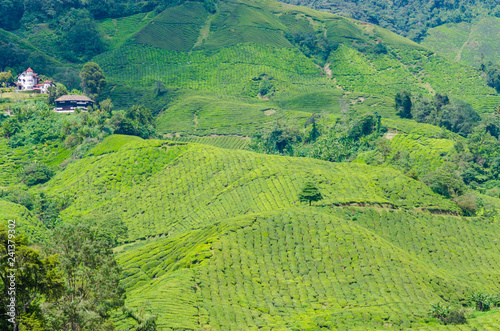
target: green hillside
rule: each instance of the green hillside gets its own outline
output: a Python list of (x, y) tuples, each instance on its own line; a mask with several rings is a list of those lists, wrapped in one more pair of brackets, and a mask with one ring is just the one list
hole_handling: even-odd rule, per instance
[(430, 29), (421, 43), (424, 46), (434, 50), (438, 53), (449, 58), (474, 67), (480, 67), (480, 65), (489, 61), (496, 63), (498, 62), (498, 52), (500, 48), (498, 41), (498, 34), (500, 23), (500, 18), (494, 17), (488, 17), (475, 22), (443, 25)]
[[(300, 117), (294, 111), (305, 112), (338, 111), (342, 99), (361, 100), (354, 108), (361, 108), (365, 111), (377, 111), (385, 117), (393, 117), (392, 100), (396, 92), (406, 90), (426, 95), (436, 93), (447, 94), (469, 102), (481, 112), (491, 112), (500, 99), (493, 88), (487, 86), (486, 80), (479, 71), (447, 59), (409, 40), (376, 26), (300, 7), (292, 7), (270, 1), (256, 0), (251, 2), (223, 1), (218, 3), (216, 12), (212, 13), (198, 2), (189, 2), (167, 9), (151, 20), (151, 14), (141, 14), (122, 20), (102, 21), (99, 26), (111, 36), (121, 31), (119, 36), (110, 38), (114, 48), (93, 58), (103, 69), (109, 81), (109, 94), (117, 106), (130, 106), (134, 99), (130, 94), (146, 101), (158, 112), (163, 111), (165, 115), (159, 119), (159, 126), (164, 133), (206, 134), (194, 127), (193, 118), (201, 111), (218, 122), (218, 117), (209, 113), (223, 109), (234, 113), (234, 118), (226, 118), (225, 122), (244, 127), (249, 123), (239, 122), (241, 104), (262, 100), (262, 109), (274, 109), (293, 118)], [(167, 90), (168, 99), (153, 95), (153, 85), (162, 80)], [(210, 126), (217, 134), (243, 134), (235, 129), (222, 129)], [(207, 92), (217, 100), (218, 108), (206, 99)], [(164, 123), (174, 123), (183, 130), (174, 130)], [(364, 106), (364, 100), (381, 100)], [(267, 123), (274, 120), (276, 116), (261, 119)], [(208, 101), (199, 105), (202, 98)], [(352, 98), (355, 92), (360, 98)], [(182, 111), (177, 110), (181, 104)]]
[[(460, 305), (472, 291), (497, 292), (499, 275), (495, 267), (500, 261), (497, 243), (498, 223), (455, 216), (459, 211), (454, 202), (439, 197), (426, 186), (391, 169), (357, 164), (332, 163), (310, 159), (263, 155), (245, 151), (222, 149), (199, 144), (112, 136), (107, 138), (84, 158), (70, 164), (45, 185), (48, 196), (64, 193), (72, 197), (72, 205), (61, 213), (63, 219), (73, 222), (92, 220), (118, 236), (125, 244), (115, 249), (124, 271), (123, 283), (127, 290), (127, 305), (139, 309), (148, 301), (152, 312), (158, 314), (158, 327), (166, 328), (242, 330), (263, 327), (270, 329), (376, 329), (390, 324), (396, 327), (435, 325), (427, 314), (431, 304), (440, 301)], [(297, 197), (304, 181), (316, 181), (325, 198), (311, 207), (301, 207)], [(132, 321), (117, 313), (115, 319), (118, 327), (130, 326)], [(494, 319), (480, 325), (494, 327)]]
[(132, 140), (115, 151), (115, 147), (108, 148), (103, 146), (116, 146), (116, 136), (108, 138), (85, 158), (70, 164), (48, 183), (46, 193), (50, 195), (66, 194), (74, 198), (71, 206), (62, 212), (62, 216), (69, 219), (92, 218), (104, 221), (108, 218), (118, 218), (128, 229), (127, 241), (193, 229), (212, 223), (217, 219), (290, 207), (298, 204), (297, 193), (307, 179), (318, 181), (325, 197), (321, 204), (332, 205), (362, 204), (441, 211), (453, 214), (459, 211), (455, 204), (436, 195), (429, 188), (390, 169), (374, 168), (361, 164), (336, 164), (305, 158), (293, 158), (263, 155), (245, 151), (229, 151), (204, 145), (180, 143), (156, 140)]
[[(160, 316), (158, 322), (159, 327), (168, 328), (241, 330), (246, 329), (323, 329), (356, 330), (415, 327), (430, 325), (437, 327), (427, 316), (429, 303), (443, 299), (454, 301), (472, 289), (466, 285), (489, 291), (498, 291), (498, 273), (494, 267), (498, 260), (498, 246), (494, 243), (496, 224), (489, 229), (460, 218), (418, 213), (364, 208), (313, 208), (293, 209), (226, 220), (183, 236), (152, 239), (143, 243), (125, 247), (117, 253), (126, 275), (124, 282), (130, 292), (128, 303), (139, 308), (145, 300), (151, 303), (152, 311)], [(494, 318), (480, 326), (492, 331), (497, 324)], [(470, 242), (470, 247), (463, 247), (462, 241)], [(476, 273), (479, 268), (483, 270), (481, 276)], [(119, 317), (120, 325), (127, 325)], [(472, 319), (470, 325), (478, 325)], [(452, 254), (457, 260), (449, 259)]]
[[(489, 86), (496, 68), (480, 71), (477, 55), (484, 51), (484, 60), (495, 59), (496, 18), (472, 19), (494, 12), (490, 2), (477, 6), (461, 1), (445, 4), (358, 2), (358, 10), (384, 6), (379, 26), (330, 13), (270, 0), (166, 1), (133, 0), (91, 1), (57, 5), (49, 0), (54, 9), (25, 7), (22, 21), (8, 32), (0, 29), (0, 51), (15, 49), (21, 57), (0, 57), (2, 70), (34, 63), (71, 88), (78, 87), (77, 68), (89, 60), (96, 72), (86, 75), (86, 92), (97, 100), (94, 109), (70, 115), (54, 112), (43, 98), (18, 102), (6, 94), (12, 114), (0, 115), (0, 222), (14, 218), (34, 249), (44, 256), (57, 253), (49, 267), (56, 288), (41, 292), (22, 314), (24, 330), (144, 330), (498, 330), (500, 326), (500, 129), (500, 89)], [(336, 1), (347, 5), (344, 11), (334, 10), (329, 0), (300, 2), (336, 13), (354, 13), (351, 1)], [(382, 27), (398, 31), (406, 23), (404, 34), (416, 38), (433, 25), (421, 45)], [(61, 316), (75, 309), (84, 321), (73, 325)], [(305, 188), (321, 192), (321, 200), (304, 201)], [(82, 257), (103, 257), (103, 265), (73, 262)], [(91, 290), (74, 301), (72, 285)], [(477, 296), (484, 296), (489, 309), (478, 309)], [(0, 301), (8, 301), (0, 278)], [(58, 276), (65, 279), (65, 289), (57, 288)], [(40, 45), (47, 45), (46, 54), (40, 54)], [(0, 224), (0, 238), (8, 237)], [(70, 248), (82, 244), (84, 251)], [(462, 22), (442, 25), (436, 22)], [(61, 275), (56, 270), (59, 258)]]

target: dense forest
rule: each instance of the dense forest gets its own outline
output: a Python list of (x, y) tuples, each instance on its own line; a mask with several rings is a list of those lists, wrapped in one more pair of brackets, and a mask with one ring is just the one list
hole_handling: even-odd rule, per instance
[(448, 23), (470, 22), (474, 18), (489, 15), (500, 17), (500, 6), (497, 1), (491, 0), (480, 1), (470, 0), (459, 0), (407, 1), (403, 0), (391, 1), (362, 0), (358, 1), (340, 0), (283, 0), (286, 3), (305, 6), (334, 13), (342, 16), (349, 17), (381, 26), (416, 41), (421, 40), (426, 33), (427, 29)]

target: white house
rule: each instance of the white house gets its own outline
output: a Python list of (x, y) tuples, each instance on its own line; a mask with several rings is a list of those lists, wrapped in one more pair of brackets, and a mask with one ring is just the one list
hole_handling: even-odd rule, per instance
[(18, 80), (16, 84), (19, 90), (33, 90), (38, 83), (39, 85), (39, 79), (38, 74), (34, 72), (31, 68), (28, 68), (27, 70), (22, 73), (18, 76)]
[(54, 82), (52, 81), (47, 80), (43, 82), (45, 83), (36, 84), (34, 88), (32, 89), (35, 91), (37, 91), (44, 94), (48, 94), (48, 88), (50, 87), (54, 87), (56, 86)]

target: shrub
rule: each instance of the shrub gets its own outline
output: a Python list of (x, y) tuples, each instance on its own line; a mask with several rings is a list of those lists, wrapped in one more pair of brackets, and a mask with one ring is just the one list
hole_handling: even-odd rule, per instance
[(444, 165), (435, 171), (429, 173), (422, 177), (422, 182), (430, 186), (433, 191), (448, 198), (453, 196), (457, 196), (462, 194), (465, 189), (465, 185), (460, 177), (456, 174), (451, 166), (447, 165)]
[(465, 196), (460, 196), (454, 199), (459, 207), (460, 207), (464, 216), (474, 216), (477, 212), (478, 208), (477, 206), (475, 197), (471, 195), (463, 195)]
[(450, 307), (452, 306), (444, 306), (439, 302), (435, 304), (431, 304), (431, 308), (430, 313), (431, 316), (442, 321), (442, 320), (448, 316), (452, 308)]
[(467, 320), (465, 315), (465, 311), (462, 309), (454, 309), (449, 312), (448, 316), (444, 317), (441, 321), (446, 325), (455, 325), (466, 324)]
[(492, 296), (485, 293), (479, 292), (473, 292), (469, 298), (469, 302), (474, 306), (476, 310), (481, 311), (486, 311), (490, 310), (492, 306), (494, 306), (493, 298)]
[(19, 175), (20, 177), (20, 182), (22, 182), (28, 186), (31, 186), (47, 182), (53, 176), (53, 172), (46, 164), (38, 162), (34, 162), (27, 165), (21, 170)]

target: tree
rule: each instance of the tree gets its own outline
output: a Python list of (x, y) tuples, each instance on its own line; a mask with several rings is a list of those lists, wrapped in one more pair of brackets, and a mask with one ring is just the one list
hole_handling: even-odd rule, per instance
[(131, 318), (135, 320), (138, 324), (135, 328), (135, 331), (156, 331), (157, 327), (156, 323), (157, 317), (157, 315), (153, 315), (143, 316), (144, 314), (144, 308), (138, 313), (136, 313), (131, 309), (127, 307), (123, 307), (123, 311), (126, 316)]
[(67, 88), (62, 84), (57, 83), (55, 87), (53, 86), (49, 87), (48, 89), (48, 93), (47, 104), (52, 106), (55, 102), (55, 100), (64, 95), (68, 94)]
[(2, 17), (2, 20), (0, 20), (0, 28), (7, 30), (14, 30), (19, 28), (20, 22), (24, 12), (24, 0), (0, 0), (0, 17)]
[(10, 70), (6, 72), (0, 72), (0, 84), (4, 84), (6, 85), (11, 84), (14, 80), (14, 78)]
[(99, 106), (100, 110), (108, 114), (111, 114), (111, 112), (114, 106), (111, 101), (111, 99), (107, 98), (99, 103)]
[[(54, 255), (43, 257), (40, 252), (28, 246), (28, 242), (25, 236), (13, 231), (9, 227), (9, 231), (3, 225), (0, 229), (0, 283), (3, 307), (5, 311), (2, 315), (11, 310), (8, 306), (10, 295), (10, 281), (11, 269), (16, 269), (15, 276), (15, 290), (16, 304), (13, 308), (17, 317), (17, 325), (11, 330), (18, 331), (22, 325), (24, 330), (32, 330), (32, 326), (43, 324), (43, 319), (40, 313), (40, 304), (42, 301), (49, 302), (56, 299), (62, 292), (63, 288), (62, 276), (58, 268), (58, 263), (57, 259)], [(15, 256), (14, 265), (9, 264), (14, 260), (8, 260), (14, 256), (9, 255), (8, 245), (10, 245), (9, 240), (15, 241)], [(0, 327), (4, 330), (10, 330), (12, 325), (4, 324), (6, 319), (2, 318), (0, 322)]]
[(441, 112), (441, 121), (440, 126), (444, 127), (449, 130), (459, 134), (463, 136), (467, 136), (470, 132), (471, 133), (476, 125), (481, 119), (479, 115), (472, 107), (472, 106), (465, 102), (458, 100), (452, 103), (444, 105), (440, 108)]
[(319, 190), (314, 183), (310, 182), (307, 182), (299, 195), (299, 198), (300, 202), (309, 202), (310, 207), (313, 201), (318, 201), (323, 199), (323, 197)]
[(452, 165), (445, 163), (444, 165), (434, 171), (429, 173), (422, 177), (422, 182), (430, 186), (433, 191), (448, 198), (461, 195), (466, 189), (465, 185), (454, 169)]
[(20, 181), (24, 183), (28, 186), (31, 186), (47, 182), (53, 176), (53, 172), (46, 164), (39, 162), (34, 162), (25, 166), (21, 171), (19, 175)]
[(485, 293), (477, 292), (473, 292), (470, 296), (469, 301), (475, 308), (476, 310), (481, 311), (487, 311), (491, 309), (492, 303), (491, 296)]
[(399, 116), (402, 118), (407, 118), (411, 119), (412, 117), (411, 109), (412, 111), (411, 93), (407, 91), (403, 91), (396, 94), (395, 99), (395, 106), (398, 117)]
[(113, 239), (107, 234), (88, 224), (79, 224), (75, 225), (67, 224), (55, 228), (53, 238), (50, 240), (48, 250), (59, 255), (61, 268), (64, 273), (65, 291), (56, 302), (44, 304), (43, 311), (52, 330), (104, 330), (109, 324), (110, 311), (123, 305), (124, 291), (119, 283), (120, 277), (120, 269), (115, 261), (112, 249)]
[(166, 91), (165, 83), (161, 80), (157, 80), (153, 89), (153, 92), (156, 98), (157, 97), (163, 95)]
[(98, 64), (93, 62), (89, 62), (85, 64), (80, 73), (81, 82), (81, 86), (84, 90), (86, 94), (90, 96), (93, 99), (97, 101), (104, 89), (106, 85), (106, 79), (102, 70)]

